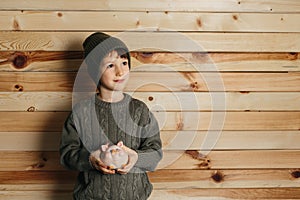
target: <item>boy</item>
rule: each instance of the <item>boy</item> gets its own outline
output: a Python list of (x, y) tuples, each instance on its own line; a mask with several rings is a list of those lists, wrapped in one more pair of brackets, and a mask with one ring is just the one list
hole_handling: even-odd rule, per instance
[[(90, 99), (85, 100), (77, 104), (73, 109), (66, 121), (63, 128), (60, 147), (61, 163), (69, 169), (78, 170), (79, 172), (77, 183), (74, 190), (74, 199), (90, 200), (123, 200), (140, 200), (147, 199), (152, 191), (152, 185), (149, 181), (146, 171), (153, 171), (162, 157), (160, 134), (158, 124), (155, 118), (144, 103), (122, 92), (129, 78), (130, 62), (130, 56), (127, 46), (120, 40), (103, 33), (98, 32), (91, 35), (85, 40), (83, 44), (88, 73), (97, 85), (97, 94)], [(128, 153), (129, 161), (123, 168), (114, 170), (104, 165), (100, 158), (100, 148), (104, 143), (116, 144), (120, 141), (124, 142), (123, 149)]]

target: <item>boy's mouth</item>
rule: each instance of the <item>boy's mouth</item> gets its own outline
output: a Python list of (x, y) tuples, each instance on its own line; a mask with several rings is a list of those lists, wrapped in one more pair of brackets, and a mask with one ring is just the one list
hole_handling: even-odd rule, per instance
[(112, 80), (117, 83), (121, 83), (124, 82), (125, 79), (114, 79), (116, 80)]

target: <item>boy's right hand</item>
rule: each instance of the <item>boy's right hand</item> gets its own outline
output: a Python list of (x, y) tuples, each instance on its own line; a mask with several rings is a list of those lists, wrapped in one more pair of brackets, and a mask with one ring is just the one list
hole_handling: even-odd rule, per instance
[(109, 167), (108, 167), (101, 161), (100, 157), (100, 153), (101, 153), (100, 149), (98, 150), (97, 150), (91, 153), (89, 157), (90, 162), (93, 166), (93, 167), (99, 171), (100, 171), (105, 174), (115, 174), (115, 170), (109, 169)]

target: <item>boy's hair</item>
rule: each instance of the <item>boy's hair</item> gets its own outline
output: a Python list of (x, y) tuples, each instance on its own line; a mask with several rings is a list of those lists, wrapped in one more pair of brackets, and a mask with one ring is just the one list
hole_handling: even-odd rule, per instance
[(118, 55), (123, 58), (127, 58), (128, 60), (129, 70), (130, 68), (130, 56), (129, 51), (126, 45), (119, 39), (115, 37), (113, 37), (104, 33), (98, 32), (96, 32), (87, 37), (83, 43), (84, 52), (85, 64), (86, 62), (88, 72), (90, 76), (96, 84), (97, 85), (98, 85), (100, 80), (99, 80), (101, 76), (100, 71), (100, 66), (101, 62), (105, 56), (109, 53), (113, 51), (117, 51)]

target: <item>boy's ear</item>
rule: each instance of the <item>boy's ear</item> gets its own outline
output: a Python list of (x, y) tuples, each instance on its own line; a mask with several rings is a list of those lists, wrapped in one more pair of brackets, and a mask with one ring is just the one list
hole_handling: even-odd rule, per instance
[(120, 140), (117, 144), (117, 146), (122, 147), (123, 146), (123, 142), (121, 141)]
[(106, 145), (101, 145), (101, 149), (104, 153), (108, 148), (108, 144), (104, 144)]

